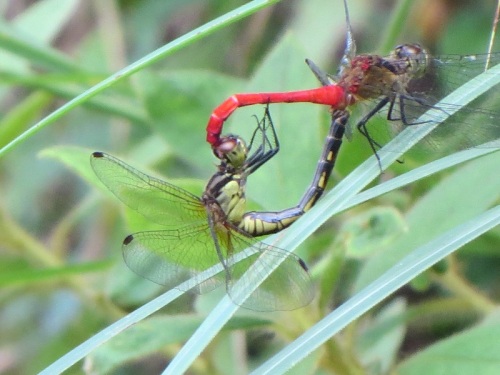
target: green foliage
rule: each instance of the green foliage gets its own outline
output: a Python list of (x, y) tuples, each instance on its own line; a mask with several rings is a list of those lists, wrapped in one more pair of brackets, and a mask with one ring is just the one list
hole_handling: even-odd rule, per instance
[[(120, 244), (127, 233), (159, 228), (135, 212), (124, 208), (98, 180), (88, 164), (91, 151), (106, 151), (149, 173), (199, 195), (214, 169), (215, 159), (205, 141), (205, 126), (212, 109), (232, 93), (305, 89), (318, 86), (303, 61), (306, 56), (335, 73), (337, 51), (343, 50), (344, 20), (341, 1), (322, 0), (286, 2), (255, 0), (234, 11), (242, 1), (167, 1), (89, 2), (41, 0), (26, 8), (3, 5), (0, 29), (0, 101), (0, 181), (0, 313), (2, 369), (8, 374), (58, 373), (70, 368), (71, 373), (157, 373), (169, 363), (171, 373), (256, 373), (404, 373), (495, 373), (500, 361), (498, 341), (499, 229), (499, 153), (484, 149), (464, 151), (436, 161), (407, 158), (369, 186), (380, 170), (374, 158), (359, 166), (371, 153), (359, 136), (344, 144), (330, 184), (335, 186), (316, 207), (285, 232), (265, 240), (291, 252), (307, 239), (298, 252), (307, 262), (317, 287), (317, 299), (301, 310), (262, 314), (239, 309), (221, 291), (200, 296), (164, 289), (134, 275), (122, 264)], [(419, 40), (444, 53), (484, 51), (489, 30), (490, 5), (461, 5), (445, 19), (439, 33), (422, 22), (424, 1), (403, 1), (391, 16), (375, 2), (353, 0), (348, 3), (359, 52), (369, 52), (401, 42)], [(320, 106), (283, 104), (270, 107), (281, 145), (280, 154), (248, 180), (248, 197), (265, 210), (278, 210), (295, 205), (311, 179), (328, 124), (328, 110)], [(224, 129), (248, 138), (263, 110), (262, 106), (238, 109)], [(390, 152), (381, 156), (385, 166), (400, 156)], [(473, 87), (461, 91), (462, 96), (475, 96)]]

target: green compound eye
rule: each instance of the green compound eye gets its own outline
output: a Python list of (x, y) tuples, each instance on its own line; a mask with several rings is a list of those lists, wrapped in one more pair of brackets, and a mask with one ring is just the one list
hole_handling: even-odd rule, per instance
[(233, 148), (230, 152), (226, 154), (226, 158), (227, 162), (233, 166), (234, 168), (238, 168), (242, 166), (246, 160), (248, 151), (245, 142), (241, 138), (237, 137), (236, 142)]
[(248, 150), (245, 142), (239, 137), (233, 135), (229, 135), (224, 137), (221, 137), (220, 142), (217, 146), (212, 149), (217, 158), (221, 160), (225, 161), (231, 166), (235, 168), (239, 168), (243, 166), (247, 158)]

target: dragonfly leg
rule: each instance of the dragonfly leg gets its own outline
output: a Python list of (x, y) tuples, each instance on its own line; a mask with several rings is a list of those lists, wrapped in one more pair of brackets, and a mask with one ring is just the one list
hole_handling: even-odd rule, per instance
[(337, 110), (332, 115), (332, 120), (329, 132), (326, 139), (322, 154), (318, 162), (315, 174), (311, 184), (304, 194), (298, 205), (288, 209), (276, 212), (249, 212), (244, 214), (238, 228), (253, 236), (257, 236), (270, 234), (278, 232), (289, 226), (312, 207), (322, 195), (324, 191), (337, 157), (342, 141), (349, 115), (347, 111), (343, 110)]
[[(252, 150), (254, 144), (258, 138), (263, 137), (258, 148), (254, 153), (249, 156), (246, 162), (245, 169), (247, 176), (256, 171), (261, 166), (273, 157), (279, 152), (280, 147), (276, 131), (269, 112), (269, 105), (267, 105), (262, 120), (258, 121), (257, 127), (254, 132), (251, 139), (248, 151)], [(268, 132), (269, 128), (271, 132), (270, 136), (268, 136)]]
[(366, 125), (368, 121), (388, 103), (390, 103), (391, 109), (393, 105), (393, 101), (391, 101), (390, 97), (384, 97), (373, 109), (358, 122), (357, 127), (359, 131), (367, 140), (370, 146), (378, 161), (380, 167), (381, 169), (381, 163), (377, 151), (382, 146), (376, 141), (375, 141), (368, 131)]

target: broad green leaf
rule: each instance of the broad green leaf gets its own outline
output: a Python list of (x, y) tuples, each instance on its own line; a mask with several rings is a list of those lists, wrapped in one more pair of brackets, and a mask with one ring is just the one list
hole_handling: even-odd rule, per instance
[[(101, 183), (90, 166), (90, 156), (94, 150), (71, 146), (56, 146), (39, 152), (42, 157), (50, 157), (58, 160), (67, 166), (88, 183), (97, 187), (103, 192), (111, 194), (107, 188)], [(200, 194), (201, 188), (205, 186), (203, 181), (191, 179), (168, 179), (160, 176), (146, 167), (137, 167), (138, 170), (151, 176), (160, 178), (181, 188), (192, 192), (195, 194)]]
[(463, 332), (454, 335), (418, 352), (401, 363), (397, 369), (397, 373), (403, 375), (415, 375), (424, 373), (429, 375), (448, 374), (465, 375), (467, 374), (496, 375), (500, 366), (500, 340), (497, 339), (500, 335), (500, 319), (497, 311), (484, 322)]
[(344, 239), (344, 244), (347, 250), (347, 256), (353, 258), (365, 258), (377, 252), (382, 248), (393, 241), (401, 234), (408, 230), (406, 222), (400, 213), (393, 208), (387, 207), (375, 207), (351, 218), (344, 224), (339, 232), (339, 236)]
[(382, 308), (380, 312), (373, 318), (368, 328), (364, 329), (363, 328), (356, 346), (359, 357), (366, 369), (370, 369), (375, 373), (388, 373), (396, 361), (400, 348), (405, 336), (406, 330), (404, 319), (401, 319), (406, 310), (406, 303), (401, 299), (397, 299)]
[(90, 167), (89, 159), (93, 150), (70, 146), (56, 146), (39, 152), (41, 157), (51, 157), (63, 163), (88, 183), (92, 184), (92, 185), (101, 187), (104, 189)]

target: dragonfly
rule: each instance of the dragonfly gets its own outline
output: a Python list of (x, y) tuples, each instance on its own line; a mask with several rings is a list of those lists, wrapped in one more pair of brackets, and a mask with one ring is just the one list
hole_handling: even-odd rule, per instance
[[(146, 175), (114, 157), (102, 152), (94, 152), (90, 159), (91, 166), (99, 179), (119, 200), (151, 221), (164, 226), (164, 230), (139, 232), (127, 236), (123, 242), (122, 249), (125, 262), (130, 269), (139, 275), (161, 285), (175, 285), (184, 292), (193, 289), (201, 294), (224, 284), (232, 301), (241, 307), (256, 311), (273, 311), (297, 309), (310, 303), (314, 296), (314, 290), (305, 262), (297, 256), (283, 249), (257, 241), (256, 237), (278, 232), (288, 227), (313, 206), (322, 195), (336, 160), (349, 114), (342, 111), (333, 114), (331, 126), (311, 184), (297, 206), (278, 212), (245, 212), (245, 188), (248, 177), (276, 154), (279, 150), (279, 142), (267, 108), (265, 115), (259, 122), (248, 147), (240, 137), (233, 135), (224, 136), (213, 152), (220, 161), (216, 172), (210, 179), (201, 197), (195, 195), (168, 182)], [(270, 259), (281, 263), (246, 300), (241, 297), (236, 284), (250, 267), (257, 273), (269, 274)], [(201, 272), (217, 264), (222, 264), (222, 271), (206, 281)]]
[[(344, 0), (347, 28), (346, 46), (339, 70), (336, 75), (330, 75), (324, 72), (310, 60), (306, 60), (307, 64), (322, 85), (318, 88), (287, 92), (247, 93), (233, 95), (216, 107), (209, 119), (206, 129), (206, 140), (213, 147), (217, 146), (224, 123), (237, 108), (257, 104), (306, 102), (328, 106), (333, 110), (351, 109), (354, 104), (362, 103), (365, 108), (365, 113), (355, 126), (367, 140), (372, 150), (378, 158), (377, 150), (406, 126), (425, 124), (439, 124), (429, 137), (428, 143), (439, 149), (463, 149), (477, 147), (500, 147), (500, 113), (498, 109), (498, 87), (494, 86), (488, 93), (464, 107), (444, 103), (440, 101), (450, 93), (486, 70), (487, 65), (496, 65), (500, 63), (500, 53), (465, 55), (454, 55), (432, 56), (425, 48), (415, 43), (398, 45), (389, 56), (370, 54), (356, 55), (356, 48), (350, 25), (347, 6)], [(380, 114), (396, 126), (388, 130), (370, 130), (368, 125), (375, 116)], [(429, 109), (437, 109), (436, 113), (454, 114), (443, 122), (438, 115), (429, 115), (424, 121), (418, 118)]]

